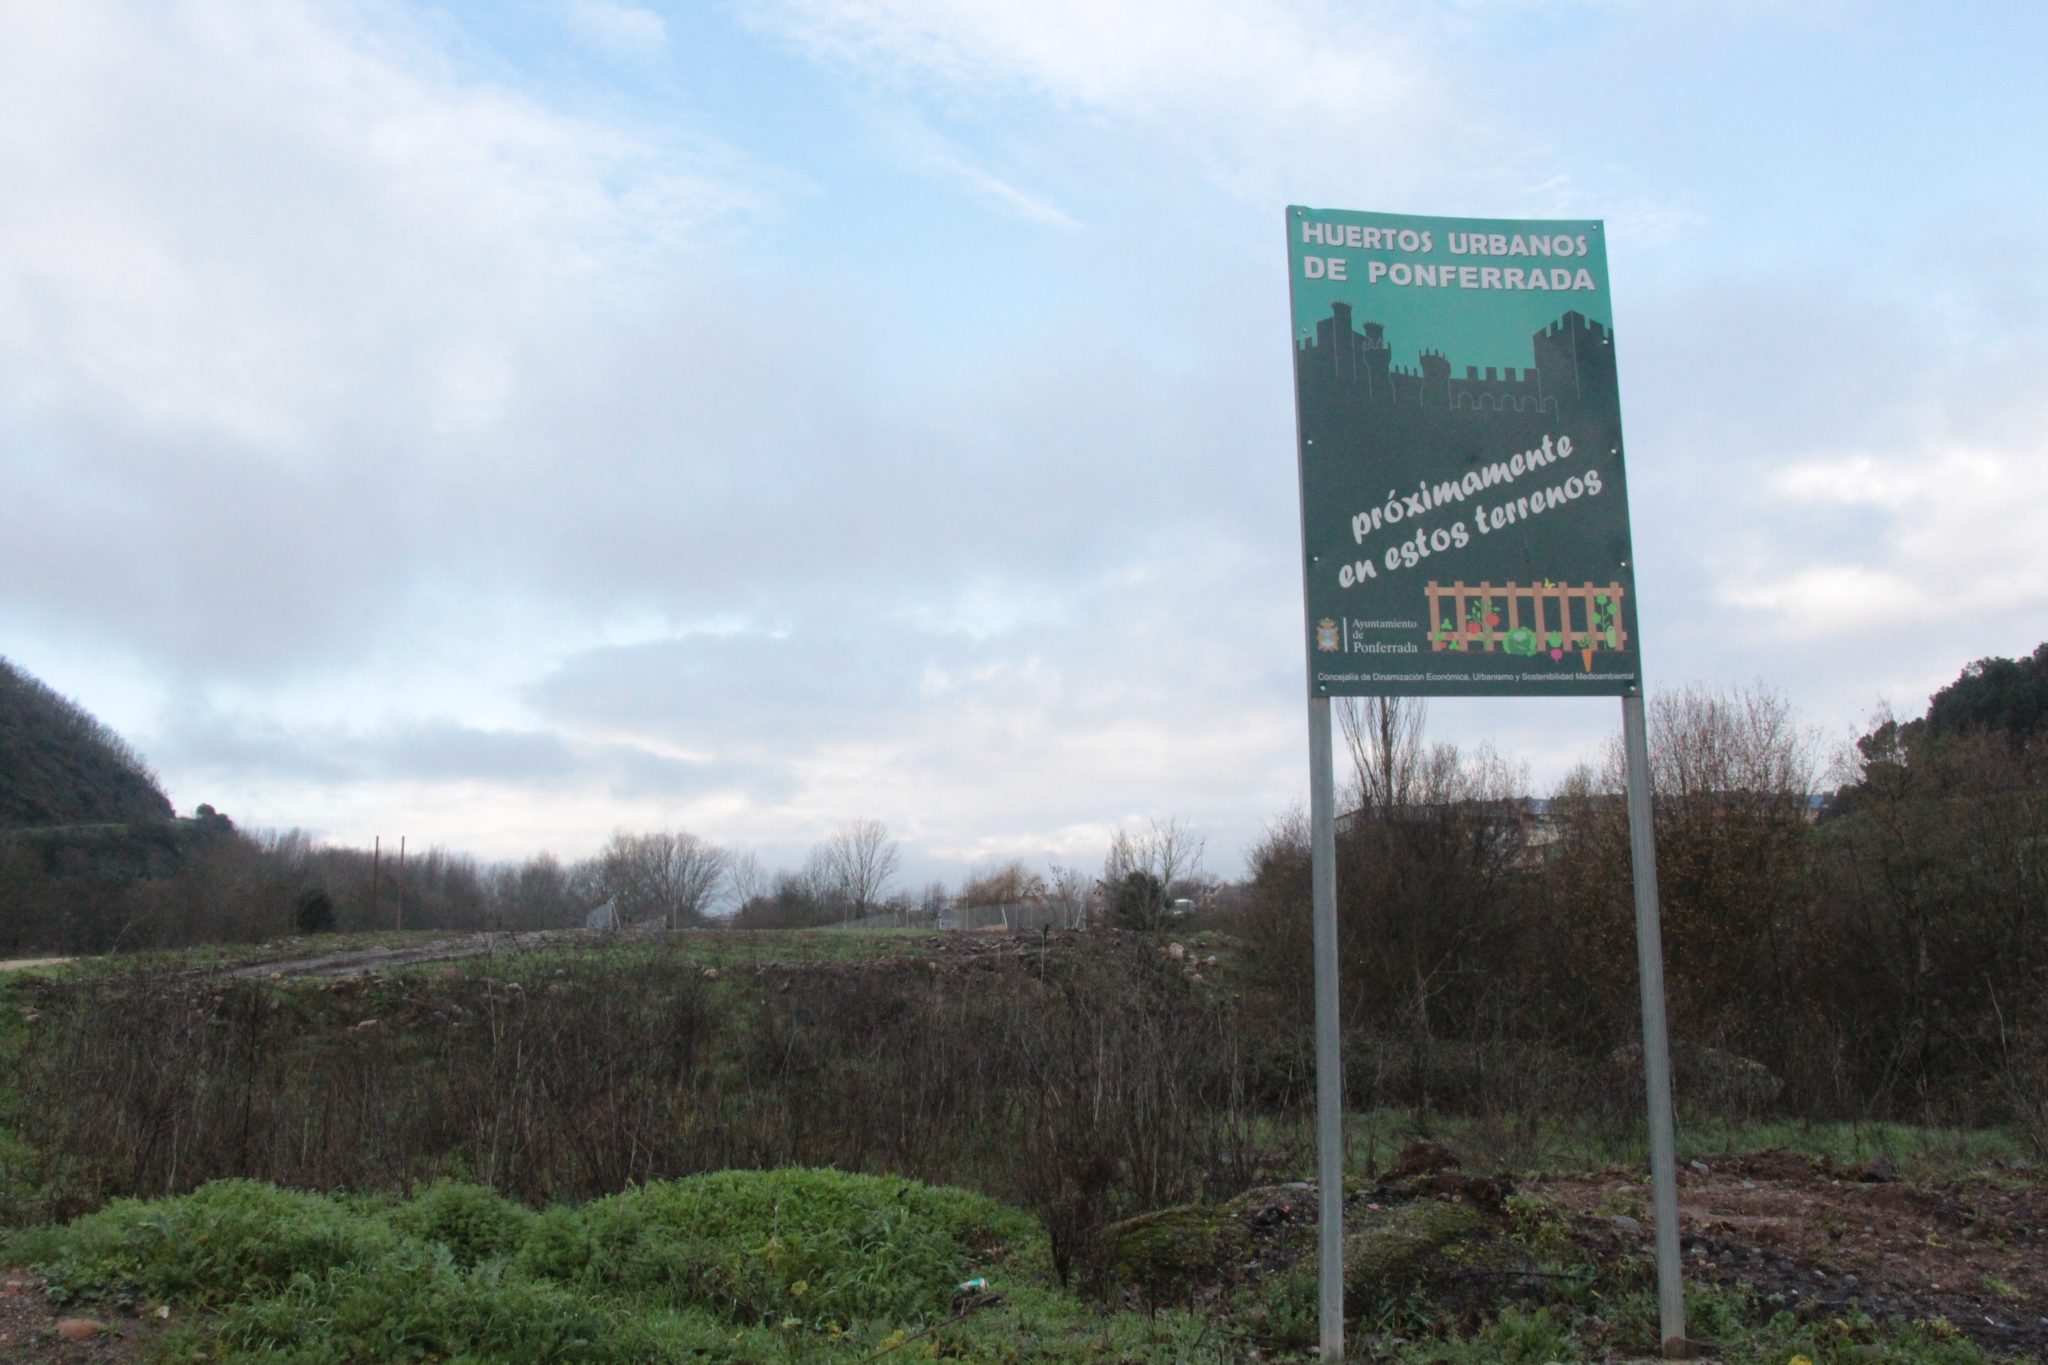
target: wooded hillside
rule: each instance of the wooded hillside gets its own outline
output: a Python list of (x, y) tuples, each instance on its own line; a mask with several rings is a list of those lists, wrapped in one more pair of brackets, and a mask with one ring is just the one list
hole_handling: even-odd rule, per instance
[(6, 659), (0, 657), (0, 828), (26, 828), (75, 824), (121, 823), (170, 820), (174, 809), (145, 762), (126, 742), (86, 711)]

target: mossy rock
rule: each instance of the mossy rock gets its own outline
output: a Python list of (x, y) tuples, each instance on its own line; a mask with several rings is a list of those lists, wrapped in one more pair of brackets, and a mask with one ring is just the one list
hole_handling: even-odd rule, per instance
[(1156, 1211), (1109, 1225), (1102, 1233), (1108, 1267), (1119, 1282), (1142, 1292), (1153, 1304), (1188, 1297), (1196, 1285), (1213, 1277), (1220, 1266), (1243, 1252), (1248, 1234), (1228, 1208), (1209, 1205), (1184, 1205)]
[(1348, 1312), (1359, 1313), (1386, 1297), (1470, 1266), (1493, 1232), (1486, 1218), (1470, 1206), (1435, 1200), (1423, 1200), (1378, 1211), (1352, 1212), (1344, 1246), (1345, 1295)]

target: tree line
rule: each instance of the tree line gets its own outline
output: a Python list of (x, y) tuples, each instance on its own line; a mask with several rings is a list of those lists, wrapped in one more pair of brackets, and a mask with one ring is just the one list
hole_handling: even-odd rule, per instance
[(770, 871), (754, 851), (728, 847), (686, 830), (617, 831), (594, 856), (567, 862), (548, 852), (496, 865), (438, 847), (405, 852), (325, 844), (300, 831), (246, 831), (208, 805), (187, 820), (18, 831), (0, 840), (0, 954), (93, 953), (270, 939), (284, 935), (404, 929), (463, 931), (622, 927), (781, 929), (882, 922), (939, 927), (956, 906), (1056, 906), (1063, 924), (1111, 923), (1146, 929), (1166, 920), (1176, 900), (1210, 896), (1218, 883), (1200, 871), (1202, 841), (1176, 818), (1113, 834), (1100, 874), (1054, 863), (1041, 873), (1017, 858), (984, 866), (954, 887), (934, 880), (917, 889), (899, 885), (902, 848), (882, 821), (861, 817), (838, 826), (795, 867)]
[[(1832, 756), (1768, 688), (1674, 690), (1650, 703), (1652, 777), (1668, 991), (1682, 1093), (1818, 1114), (2048, 1115), (2048, 644), (2027, 657), (1973, 663), (1918, 716), (1876, 715), (1856, 743)], [(938, 923), (965, 907), (1058, 907), (1057, 923), (1156, 929), (1190, 904), (1239, 935), (1248, 974), (1309, 1036), (1308, 828), (1298, 812), (1274, 823), (1233, 885), (1205, 872), (1201, 838), (1175, 818), (1115, 833), (1098, 867), (998, 861), (958, 884), (901, 885), (901, 848), (878, 820), (854, 820), (831, 833), (797, 867), (768, 871), (757, 855), (683, 831), (619, 832), (591, 858), (566, 863), (548, 854), (497, 866), (435, 848), (395, 861), (290, 833), (250, 833), (206, 807), (141, 849), (115, 825), (0, 842), (0, 953), (87, 952), (276, 937), (297, 929), (539, 929), (581, 925), (608, 908), (609, 922), (687, 928), (715, 922), (756, 929), (868, 922)], [(1489, 751), (1428, 740), (1419, 703), (1392, 699), (1341, 708), (1350, 778), (1337, 838), (1343, 1017), (1372, 1066), (1354, 1085), (1362, 1099), (1436, 1100), (1472, 1083), (1481, 1056), (1564, 1059), (1580, 1070), (1625, 1067), (1636, 1030), (1635, 951), (1622, 757), (1615, 743), (1535, 800), (1524, 770)]]
[[(2028, 658), (1974, 663), (1916, 719), (1880, 714), (1853, 747), (1828, 759), (1785, 702), (1767, 689), (1682, 690), (1655, 697), (1649, 709), (1656, 849), (1669, 1001), (1681, 1083), (1721, 1104), (1829, 1115), (2048, 1120), (2048, 705), (2048, 644)], [(1354, 778), (1337, 842), (1343, 1008), (1349, 1028), (1383, 1043), (1381, 1071), (1363, 1082), (1415, 1100), (1463, 1082), (1458, 1063), (1479, 1042), (1626, 1067), (1637, 1030), (1636, 962), (1623, 758), (1618, 744), (1568, 775), (1547, 801), (1530, 801), (1522, 773), (1488, 751), (1425, 743), (1415, 701), (1356, 703), (1343, 718)], [(1307, 1019), (1309, 831), (1298, 815), (1277, 823), (1252, 857), (1248, 937), (1263, 975)]]

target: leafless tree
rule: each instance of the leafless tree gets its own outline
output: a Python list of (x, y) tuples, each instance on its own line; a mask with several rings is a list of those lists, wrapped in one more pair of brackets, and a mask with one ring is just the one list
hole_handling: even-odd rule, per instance
[(901, 853), (883, 821), (863, 818), (842, 825), (822, 847), (822, 872), (834, 895), (845, 904), (847, 918), (857, 918), (870, 912), (881, 898), (881, 893), (897, 869)]
[(734, 910), (739, 910), (768, 892), (770, 879), (757, 854), (749, 850), (742, 852), (735, 852), (730, 855), (726, 872), (727, 882)]
[(1086, 873), (1078, 868), (1051, 863), (1045, 881), (1047, 897), (1059, 910), (1066, 926), (1085, 927), (1091, 898), (1092, 882)]
[[(1816, 742), (1810, 730), (1800, 725), (1786, 700), (1763, 685), (1719, 691), (1695, 686), (1657, 694), (1650, 702), (1648, 720), (1652, 786), (1660, 802), (1785, 805), (1801, 810), (1814, 787), (1819, 767)], [(1609, 744), (1603, 776), (1611, 791), (1625, 788), (1625, 762), (1618, 739)]]
[(703, 923), (709, 906), (726, 873), (729, 856), (724, 849), (685, 831), (640, 834), (616, 833), (599, 857), (600, 878), (608, 896), (615, 899), (622, 923), (660, 916), (670, 929)]
[(1353, 786), (1351, 793), (1358, 809), (1384, 811), (1414, 802), (1424, 760), (1422, 740), (1427, 711), (1427, 702), (1418, 697), (1391, 697), (1341, 698), (1336, 708), (1340, 729), (1353, 765)]

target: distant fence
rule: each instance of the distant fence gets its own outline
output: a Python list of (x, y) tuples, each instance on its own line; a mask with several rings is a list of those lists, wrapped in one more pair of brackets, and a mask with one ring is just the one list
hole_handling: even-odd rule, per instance
[(1548, 581), (1534, 584), (1441, 584), (1431, 581), (1426, 586), (1430, 615), (1429, 637), (1433, 651), (1496, 651), (1532, 655), (1544, 650), (1619, 651), (1629, 646), (1620, 611), (1625, 589), (1619, 583), (1568, 585)]
[(1050, 928), (1077, 928), (1085, 917), (1070, 906), (1045, 902), (1018, 902), (1006, 904), (955, 907), (952, 913), (954, 927), (965, 930), (1005, 929), (1034, 931)]
[(835, 922), (831, 927), (862, 929), (922, 927), (927, 928), (935, 927), (931, 916), (915, 912), (884, 911)]
[(922, 912), (880, 912), (835, 923), (832, 927), (860, 929), (897, 928), (915, 928), (974, 931), (996, 929), (1035, 931), (1050, 928), (1070, 928), (1085, 927), (1086, 911), (1069, 906), (1043, 902), (1017, 902), (1005, 904), (954, 907), (940, 912), (936, 917)]

